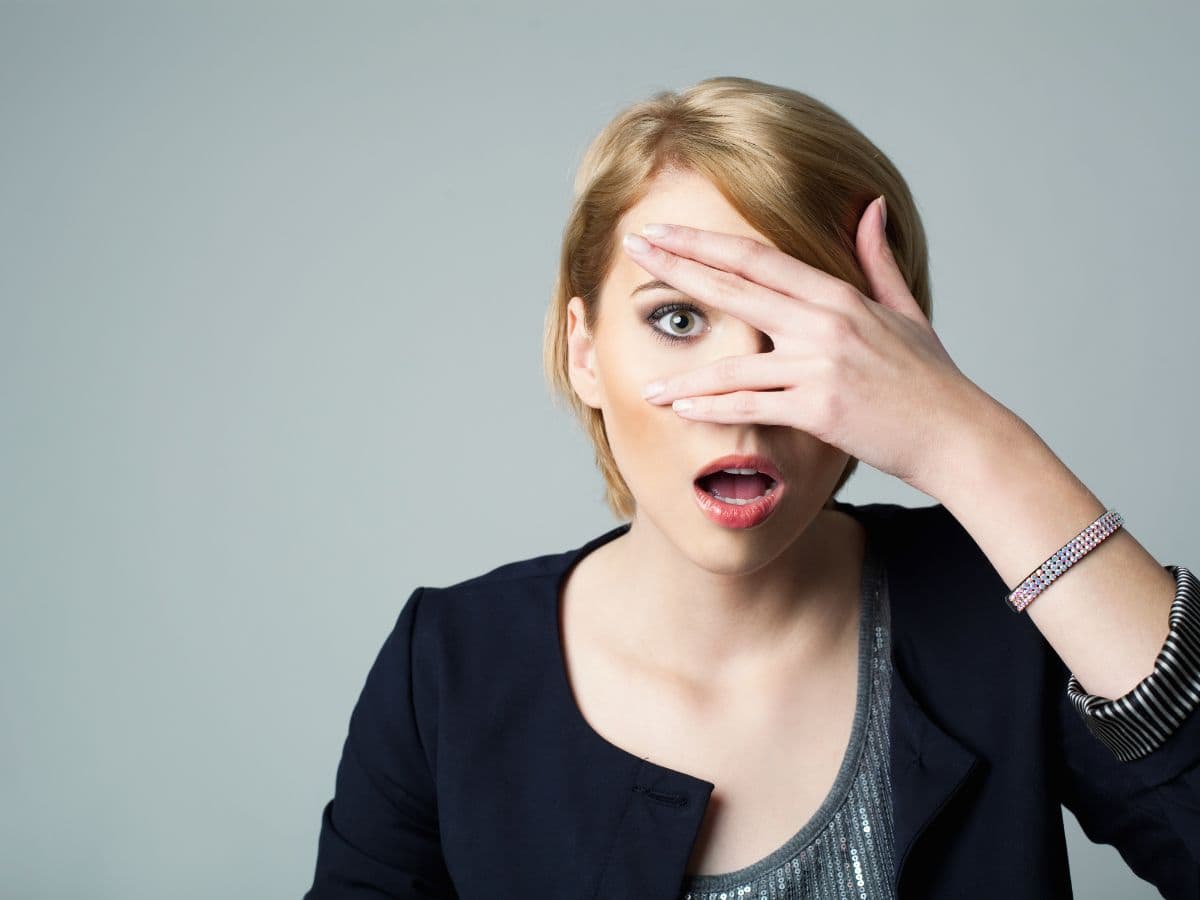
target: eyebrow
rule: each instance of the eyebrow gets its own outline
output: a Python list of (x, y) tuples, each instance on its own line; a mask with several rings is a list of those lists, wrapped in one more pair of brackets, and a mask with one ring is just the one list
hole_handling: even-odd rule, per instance
[(660, 280), (655, 279), (641, 284), (633, 290), (630, 295), (632, 297), (640, 292), (661, 289), (679, 290), (673, 286)]

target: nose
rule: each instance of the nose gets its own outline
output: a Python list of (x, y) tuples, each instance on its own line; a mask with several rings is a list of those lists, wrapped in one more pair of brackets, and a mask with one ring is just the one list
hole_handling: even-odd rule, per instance
[(773, 348), (773, 342), (769, 335), (744, 322), (730, 318), (726, 324), (727, 335), (725, 340), (721, 341), (720, 351), (725, 355), (750, 355), (758, 353), (770, 352)]

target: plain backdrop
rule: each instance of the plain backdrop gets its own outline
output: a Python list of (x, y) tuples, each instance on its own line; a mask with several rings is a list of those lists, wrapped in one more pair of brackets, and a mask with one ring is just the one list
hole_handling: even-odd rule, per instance
[[(575, 168), (590, 138), (621, 108), (656, 91), (727, 73), (793, 86), (831, 104), (886, 150), (908, 180), (928, 232), (935, 294), (933, 324), (962, 370), (1027, 421), (1160, 561), (1200, 568), (1197, 534), (1197, 171), (1200, 10), (1194, 3), (803, 3), (571, 4), (239, 3), (5, 3), (0, 9), (0, 683), (2, 705), (0, 859), (4, 898), (298, 898), (311, 881), (321, 809), (329, 797), (350, 711), (376, 652), (415, 585), (446, 585), (516, 559), (572, 548), (612, 526), (587, 441), (542, 381), (541, 332)], [(1155, 898), (1109, 845), (1092, 845), (1065, 812), (1078, 898)], [(840, 496), (853, 503), (935, 501), (864, 464)]]

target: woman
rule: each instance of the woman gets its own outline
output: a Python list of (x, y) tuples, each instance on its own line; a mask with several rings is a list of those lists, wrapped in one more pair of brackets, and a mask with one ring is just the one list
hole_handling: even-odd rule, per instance
[[(963, 376), (931, 328), (925, 237), (906, 183), (888, 159), (844, 118), (806, 94), (729, 76), (659, 95), (618, 115), (589, 148), (579, 175), (545, 334), (547, 371), (592, 438), (611, 510), (626, 522), (576, 548), (511, 563), (447, 588), (417, 587), (375, 662), (351, 719), (333, 800), (324, 808), (312, 897), (837, 897), (1070, 897), (1060, 804), (1070, 807), (1091, 839), (1115, 844), (1135, 872), (1169, 896), (1198, 896), (1200, 878), (1200, 641), (1197, 580), (1183, 566), (1160, 565), (1020, 418)], [(935, 498), (934, 507), (854, 506), (834, 499), (861, 459)]]

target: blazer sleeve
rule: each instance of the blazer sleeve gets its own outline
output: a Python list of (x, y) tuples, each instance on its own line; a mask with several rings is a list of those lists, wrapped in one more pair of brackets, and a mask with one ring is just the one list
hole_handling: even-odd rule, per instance
[(1200, 594), (1195, 577), (1184, 567), (1168, 566), (1176, 578), (1177, 592), (1171, 610), (1170, 634), (1155, 662), (1153, 673), (1122, 697), (1111, 700), (1071, 688), (1079, 684), (1047, 641), (1045, 647), (1055, 683), (1056, 743), (1052, 755), (1060, 801), (1073, 813), (1090, 841), (1113, 845), (1135, 874), (1156, 886), (1167, 899), (1200, 897), (1200, 710), (1200, 673), (1196, 664), (1200, 643), (1194, 624)]
[(371, 667), (351, 716), (337, 769), (334, 796), (323, 808), (313, 882), (303, 900), (330, 900), (448, 898), (456, 897), (441, 851), (434, 782), (418, 729), (414, 696), (412, 653), (414, 628), (424, 588), (419, 586), (409, 597)]
[(1122, 762), (1143, 757), (1161, 745), (1200, 702), (1200, 581), (1185, 567), (1169, 565), (1164, 567), (1176, 578), (1176, 594), (1169, 613), (1169, 633), (1149, 675), (1127, 693), (1118, 698), (1110, 699), (1087, 692), (1073, 672), (1067, 682), (1068, 695), (1089, 729)]

